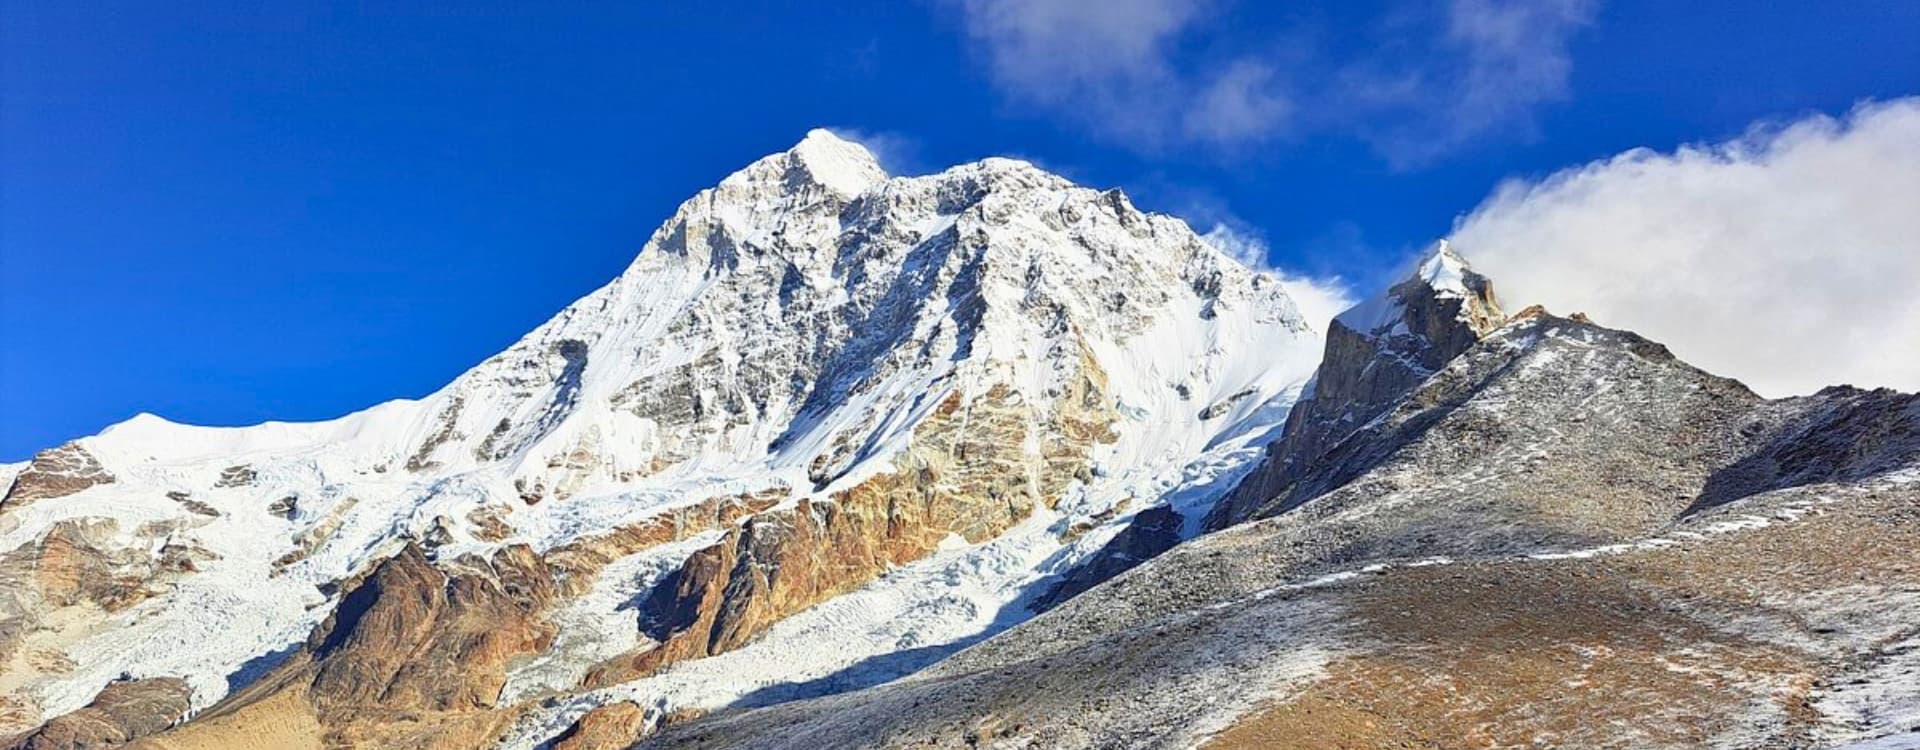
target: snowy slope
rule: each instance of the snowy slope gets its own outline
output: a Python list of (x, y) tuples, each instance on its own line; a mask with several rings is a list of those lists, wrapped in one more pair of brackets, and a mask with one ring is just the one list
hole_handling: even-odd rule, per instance
[[(411, 540), (431, 540), (441, 558), (524, 542), (539, 552), (712, 496), (787, 487), (791, 498), (821, 498), (890, 467), (889, 459), (944, 397), (1004, 387), (1035, 404), (1047, 404), (1083, 355), (1107, 375), (1116, 436), (1056, 507), (979, 546), (963, 543), (781, 624), (751, 649), (690, 663), (607, 695), (663, 695), (678, 705), (713, 707), (783, 682), (812, 680), (887, 654), (956, 644), (1025, 617), (1017, 602), (1029, 586), (1086, 555), (1140, 510), (1164, 501), (1202, 508), (1255, 460), (1316, 364), (1321, 343), (1273, 278), (1242, 268), (1171, 217), (1138, 212), (1119, 191), (1090, 191), (1022, 162), (994, 158), (921, 177), (889, 177), (860, 146), (816, 130), (791, 150), (761, 159), (685, 202), (618, 277), (444, 388), (418, 401), (394, 401), (329, 422), (203, 429), (145, 414), (78, 442), (115, 480), (0, 511), (0, 554), (29, 548), (64, 520), (113, 518), (119, 547), (157, 552), (165, 544), (193, 544), (214, 556), (157, 595), (117, 612), (95, 612), (37, 632), (31, 645), (65, 654), (71, 670), (0, 679), (0, 693), (24, 696), (44, 718), (81, 706), (116, 675), (187, 677), (204, 708), (304, 638), (337, 605), (338, 585)], [(641, 637), (631, 615), (618, 610), (698, 541), (654, 548), (608, 565), (587, 594), (552, 615), (561, 632), (554, 651), (513, 673), (509, 699), (565, 688), (590, 663)]]

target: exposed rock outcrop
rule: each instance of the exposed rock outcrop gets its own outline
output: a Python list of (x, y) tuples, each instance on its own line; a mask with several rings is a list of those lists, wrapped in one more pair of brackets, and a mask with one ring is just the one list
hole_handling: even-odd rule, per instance
[[(98, 618), (123, 612), (154, 597), (164, 596), (184, 577), (217, 558), (189, 537), (174, 535), (167, 525), (144, 527), (128, 538), (112, 518), (76, 518), (55, 523), (37, 540), (0, 555), (0, 696), (43, 677), (66, 674), (75, 666), (63, 653), (73, 640), (94, 631)], [(37, 706), (21, 697), (0, 701), (0, 738), (33, 727), (43, 721)], [(128, 688), (107, 697), (123, 695)]]
[(1504, 322), (1491, 282), (1473, 270), (1444, 239), (1429, 251), (1413, 274), (1379, 296), (1341, 314), (1330, 324), (1323, 357), (1309, 390), (1293, 407), (1279, 441), (1271, 445), (1261, 466), (1243, 480), (1239, 487), (1211, 511), (1205, 526), (1215, 530), (1247, 519), (1268, 499), (1277, 495), (1341, 441), (1393, 406), (1396, 402)]
[(109, 684), (85, 707), (54, 719), (5, 746), (13, 750), (75, 750), (115, 747), (164, 730), (188, 712), (191, 689), (179, 678), (120, 679)]
[(222, 470), (218, 478), (213, 485), (216, 488), (235, 488), (251, 486), (258, 480), (258, 472), (250, 466), (242, 464), (228, 467)]
[(741, 520), (770, 509), (789, 496), (790, 489), (784, 486), (776, 486), (762, 491), (709, 498), (693, 505), (674, 508), (636, 523), (604, 533), (575, 539), (548, 552), (545, 556), (546, 564), (553, 570), (563, 595), (570, 597), (583, 594), (592, 581), (593, 576), (614, 560), (629, 556), (658, 545), (689, 538), (702, 532), (737, 525)]
[(553, 742), (551, 750), (620, 750), (633, 744), (635, 739), (644, 735), (648, 726), (648, 715), (645, 709), (633, 703), (624, 701), (605, 705), (590, 711)]
[(313, 695), (336, 706), (398, 710), (451, 711), (492, 707), (505, 680), (505, 667), (512, 658), (541, 649), (551, 635), (538, 616), (555, 594), (545, 568), (529, 548), (508, 546), (488, 560), (465, 558), (453, 561), (448, 572), (428, 562), (417, 547), (410, 545), (378, 568), (366, 582), (346, 594), (336, 612), (306, 645), (314, 660)]
[(4, 495), (0, 495), (0, 512), (19, 508), (36, 501), (70, 495), (95, 486), (115, 482), (115, 477), (100, 464), (97, 458), (76, 442), (71, 442), (37, 453), (27, 467), (15, 476), (11, 485)]
[(496, 705), (510, 662), (548, 647), (553, 631), (541, 616), (556, 597), (556, 586), (544, 562), (525, 546), (506, 546), (487, 559), (468, 557), (431, 563), (417, 545), (408, 544), (347, 590), (335, 611), (281, 667), (209, 709), (202, 721), (156, 738), (156, 747), (242, 747), (268, 722), (303, 724), (323, 733), (328, 747), (479, 747), (492, 740), (514, 716)]
[[(696, 553), (656, 588), (643, 611), (656, 643), (597, 668), (587, 676), (590, 687), (627, 681), (677, 661), (724, 652), (741, 646), (784, 617), (868, 582), (886, 569), (925, 557), (952, 535), (974, 543), (994, 537), (1027, 516), (1037, 505), (1051, 505), (1074, 478), (1083, 474), (1092, 447), (1114, 438), (1107, 424), (1115, 418), (1104, 396), (1105, 376), (1089, 358), (1080, 359), (1081, 372), (1043, 414), (1006, 387), (996, 387), (970, 402), (953, 392), (915, 432), (910, 447), (895, 459), (893, 469), (834, 495), (828, 503), (802, 498), (793, 508), (754, 515), (716, 544)], [(1047, 447), (1036, 455), (1025, 447), (1034, 443)]]

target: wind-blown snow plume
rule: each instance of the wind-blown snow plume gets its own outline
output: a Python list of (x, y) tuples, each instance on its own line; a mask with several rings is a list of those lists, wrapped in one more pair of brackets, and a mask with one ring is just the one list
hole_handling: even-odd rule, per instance
[(1349, 286), (1340, 277), (1320, 278), (1295, 274), (1272, 265), (1268, 258), (1269, 246), (1257, 230), (1239, 224), (1222, 221), (1216, 224), (1201, 237), (1216, 249), (1248, 267), (1273, 273), (1301, 312), (1302, 317), (1318, 331), (1324, 333), (1332, 318), (1359, 301)]
[(1636, 150), (1554, 174), (1539, 182), (1515, 181), (1503, 185), (1455, 227), (1452, 238), (1486, 273), (1501, 280), (1503, 297), (1516, 302), (1539, 302), (1561, 312), (1581, 311), (1670, 344), (1676, 353), (1709, 370), (1740, 378), (1765, 396), (1800, 394), (1837, 382), (1912, 389), (1920, 382), (1920, 258), (1920, 98), (1862, 104), (1841, 119), (1817, 115), (1784, 124), (1764, 124), (1727, 143), (1684, 146), (1671, 153)]

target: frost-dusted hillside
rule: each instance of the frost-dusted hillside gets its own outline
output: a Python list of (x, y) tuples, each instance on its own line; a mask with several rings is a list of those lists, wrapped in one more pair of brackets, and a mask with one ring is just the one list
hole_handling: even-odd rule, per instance
[(646, 695), (650, 722), (669, 714), (856, 686), (912, 670), (969, 641), (1022, 620), (1034, 589), (1098, 547), (1139, 511), (1168, 502), (1200, 513), (1246, 471), (1278, 428), (1318, 358), (1320, 341), (1272, 277), (1250, 272), (1207, 245), (1179, 220), (1137, 211), (1120, 192), (1084, 189), (1023, 162), (995, 158), (920, 177), (889, 177), (863, 148), (817, 130), (792, 149), (756, 162), (682, 204), (620, 276), (438, 392), (322, 423), (203, 429), (144, 415), (5, 469), (0, 538), (0, 737), (82, 709), (107, 686), (216, 710), (168, 735), (202, 743), (262, 712), (341, 742), (544, 740), (607, 696)]
[(1238, 507), (1214, 517), (1224, 527), (1164, 550), (1133, 544), (1114, 551), (1148, 555), (1052, 609), (901, 680), (829, 696), (728, 710), (650, 735), (637, 748), (1193, 748), (1243, 750), (1274, 748), (1908, 748), (1920, 746), (1920, 411), (1918, 395), (1835, 386), (1808, 397), (1765, 401), (1737, 382), (1697, 370), (1647, 338), (1532, 307), (1487, 327), (1473, 309), (1495, 309), (1488, 285), (1459, 285), (1432, 269), (1454, 262), (1441, 247), (1416, 274), (1336, 322), (1316, 383), (1343, 383), (1302, 400), (1267, 462), (1231, 493)]

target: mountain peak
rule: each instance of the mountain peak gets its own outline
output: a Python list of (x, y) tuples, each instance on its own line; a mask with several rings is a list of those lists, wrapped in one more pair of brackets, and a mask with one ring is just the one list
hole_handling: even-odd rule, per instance
[(1445, 295), (1469, 296), (1474, 293), (1468, 289), (1469, 276), (1477, 277), (1464, 257), (1456, 251), (1448, 240), (1443, 239), (1436, 242), (1423, 258), (1416, 272), (1416, 277), (1437, 293)]
[(813, 182), (847, 195), (855, 195), (875, 184), (885, 181), (889, 176), (869, 150), (857, 142), (842, 137), (824, 128), (816, 128), (809, 131), (802, 140), (784, 153), (767, 158), (782, 160), (785, 173), (802, 172)]
[(1280, 441), (1270, 447), (1266, 462), (1214, 508), (1206, 522), (1210, 528), (1221, 528), (1273, 509), (1274, 503), (1304, 471), (1351, 434), (1393, 406), (1401, 398), (1504, 322), (1489, 280), (1475, 272), (1446, 239), (1431, 246), (1409, 277), (1336, 317), (1328, 332), (1325, 352), (1310, 387), (1290, 413)]
[(1491, 281), (1474, 270), (1464, 257), (1447, 240), (1441, 239), (1429, 248), (1410, 275), (1381, 294), (1340, 314), (1335, 321), (1356, 332), (1369, 335), (1381, 333), (1385, 328), (1403, 332), (1410, 323), (1405, 311), (1420, 298), (1461, 301), (1455, 314), (1458, 320), (1469, 323), (1478, 333), (1483, 333), (1502, 320)]
[(841, 137), (825, 129), (814, 128), (792, 147), (760, 158), (722, 180), (718, 188), (748, 202), (755, 202), (799, 197), (805, 204), (822, 192), (847, 200), (890, 178), (872, 153), (859, 143)]

